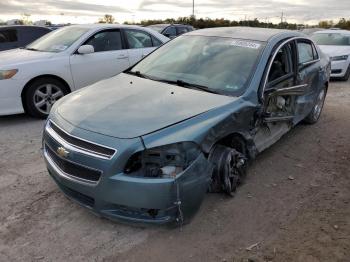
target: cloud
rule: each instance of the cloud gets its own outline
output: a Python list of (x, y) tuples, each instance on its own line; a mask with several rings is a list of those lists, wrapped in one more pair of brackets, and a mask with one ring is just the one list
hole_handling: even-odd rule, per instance
[[(24, 13), (28, 14), (45, 16), (50, 15), (58, 15), (62, 13), (68, 16), (84, 16), (97, 17), (106, 14), (117, 14), (125, 17), (133, 15), (147, 19), (152, 19), (155, 15), (162, 18), (169, 17), (177, 18), (179, 16), (186, 16), (192, 13), (192, 0), (131, 0), (127, 1), (97, 0), (79, 0), (75, 1), (61, 0), (0, 0), (0, 15), (19, 15)], [(276, 21), (283, 10), (287, 21), (297, 21), (304, 22), (329, 19), (350, 18), (350, 0), (338, 0), (334, 1), (324, 0), (195, 0), (195, 13), (197, 17), (224, 18), (237, 20), (246, 17), (250, 19), (257, 18), (263, 20), (267, 18)]]
[[(241, 0), (195, 0), (195, 13), (200, 16), (208, 16), (225, 17), (242, 16), (246, 15), (250, 18), (258, 18), (262, 19), (267, 18), (272, 18), (280, 15), (282, 10), (288, 19), (303, 21), (319, 20), (346, 17), (350, 17), (350, 0), (338, 0), (334, 2), (327, 0)], [(188, 13), (191, 13), (192, 1), (176, 0), (142, 0), (139, 6), (140, 11), (166, 12), (170, 12), (175, 9), (188, 9)]]
[(130, 11), (124, 8), (117, 6), (106, 5), (100, 4), (94, 4), (86, 3), (78, 1), (56, 0), (34, 0), (36, 1), (28, 0), (0, 0), (0, 15), (16, 15), (25, 13), (35, 15), (50, 15), (54, 14), (57, 15), (63, 13), (67, 15), (88, 15), (95, 16), (100, 15), (108, 13), (129, 13)]

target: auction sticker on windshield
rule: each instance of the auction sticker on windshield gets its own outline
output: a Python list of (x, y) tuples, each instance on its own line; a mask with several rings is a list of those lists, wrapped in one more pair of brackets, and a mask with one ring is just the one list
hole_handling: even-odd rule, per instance
[(253, 42), (249, 41), (241, 40), (233, 40), (231, 43), (232, 46), (242, 47), (255, 49), (259, 49), (261, 45), (258, 43)]

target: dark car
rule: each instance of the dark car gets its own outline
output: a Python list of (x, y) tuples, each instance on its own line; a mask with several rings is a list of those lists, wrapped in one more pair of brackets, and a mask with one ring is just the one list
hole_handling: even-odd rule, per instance
[(48, 33), (51, 32), (51, 29), (45, 27), (33, 26), (20, 26), (0, 26), (0, 51), (17, 48), (26, 46), (35, 40)]
[(162, 34), (171, 39), (183, 34), (189, 32), (193, 31), (194, 29), (191, 25), (175, 24), (157, 24), (148, 26), (150, 28)]
[(301, 33), (283, 30), (235, 27), (198, 30), (176, 38), (160, 47), (133, 67), (123, 73), (80, 90), (59, 100), (51, 110), (43, 135), (43, 151), (49, 173), (60, 188), (67, 196), (96, 213), (111, 219), (158, 224), (171, 223), (182, 223), (191, 217), (199, 207), (206, 192), (224, 192), (231, 196), (244, 177), (248, 163), (264, 150), (272, 145), (297, 124), (301, 122), (312, 124), (317, 122), (321, 114), (327, 91), (330, 73), (330, 61), (311, 40)]

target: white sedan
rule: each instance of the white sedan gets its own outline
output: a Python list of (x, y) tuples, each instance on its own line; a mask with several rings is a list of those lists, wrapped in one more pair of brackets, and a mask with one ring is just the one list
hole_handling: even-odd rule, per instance
[(339, 78), (346, 81), (349, 79), (350, 75), (350, 31), (344, 30), (336, 30), (327, 30), (319, 31), (313, 34), (312, 38), (319, 46), (321, 50), (331, 58), (331, 77), (335, 78)]
[(0, 115), (16, 114), (26, 112), (33, 116), (43, 118), (47, 116), (54, 102), (66, 94), (83, 87), (94, 83), (100, 80), (116, 75), (133, 65), (156, 48), (170, 39), (150, 29), (136, 26), (116, 25), (97, 24), (95, 25), (78, 25), (70, 26), (51, 32), (24, 48), (0, 52)]

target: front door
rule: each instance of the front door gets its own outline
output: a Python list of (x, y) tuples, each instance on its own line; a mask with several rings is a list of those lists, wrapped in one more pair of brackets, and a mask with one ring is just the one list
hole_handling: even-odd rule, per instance
[(94, 53), (88, 54), (81, 54), (75, 53), (70, 58), (71, 71), (76, 89), (92, 84), (100, 80), (111, 77), (120, 73), (130, 66), (128, 53), (123, 44), (120, 29), (111, 29), (109, 30), (105, 30), (98, 32), (88, 39), (83, 45), (92, 45), (94, 48)]
[(291, 40), (276, 50), (272, 61), (269, 65), (269, 69), (265, 85), (263, 91), (263, 109), (259, 121), (256, 134), (254, 138), (258, 151), (260, 152), (273, 144), (283, 136), (293, 126), (293, 122), (296, 112), (295, 104), (298, 97), (304, 93), (305, 86), (297, 81), (297, 51), (295, 41)]

